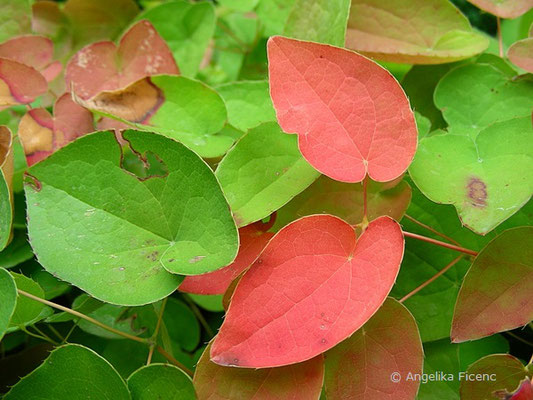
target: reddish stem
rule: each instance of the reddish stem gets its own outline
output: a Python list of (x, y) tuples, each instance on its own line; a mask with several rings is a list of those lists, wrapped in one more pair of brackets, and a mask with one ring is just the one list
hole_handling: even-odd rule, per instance
[(409, 214), (405, 214), (404, 217), (408, 219), (414, 223), (430, 231), (435, 234), (452, 243), (460, 247), (460, 243), (459, 243), (452, 238), (444, 234), (425, 224), (408, 215)]
[(501, 27), (501, 21), (500, 17), (497, 17), (497, 30), (498, 38), (499, 50), (499, 54), (500, 58), (504, 58), (503, 41)]
[(444, 242), (413, 233), (409, 232), (403, 231), (405, 237), (408, 237), (423, 241), (437, 245), (446, 248), (464, 253), (470, 255), (477, 256), (478, 252), (458, 246)]

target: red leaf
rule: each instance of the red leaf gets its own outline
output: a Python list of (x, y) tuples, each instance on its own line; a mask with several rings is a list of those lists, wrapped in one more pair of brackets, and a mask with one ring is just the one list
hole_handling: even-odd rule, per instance
[(237, 286), (223, 324), (211, 350), (211, 358), (216, 364), (260, 368), (280, 366), (305, 361), (331, 348), (349, 336), (366, 322), (383, 303), (396, 278), (403, 255), (404, 239), (399, 225), (389, 217), (381, 217), (370, 223), (367, 229), (357, 241), (354, 228), (342, 220), (330, 215), (315, 215), (297, 220), (277, 233), (260, 256), (245, 274)]
[(240, 369), (220, 366), (210, 361), (209, 356), (211, 346), (209, 344), (197, 364), (193, 381), (199, 400), (300, 400), (317, 399), (320, 395), (323, 382), (324, 368), (323, 357), (319, 356), (300, 364), (276, 368), (256, 370), (250, 369)]
[(87, 46), (74, 55), (67, 65), (66, 75), (67, 89), (72, 87), (77, 96), (86, 100), (103, 91), (111, 91), (124, 88), (134, 82), (148, 76), (160, 74), (179, 74), (179, 70), (167, 45), (154, 28), (148, 21), (143, 20), (138, 22), (127, 31), (121, 39), (118, 48), (113, 42), (105, 41), (92, 44)]
[(31, 67), (13, 60), (4, 58), (0, 58), (0, 107), (9, 106), (19, 104), (28, 104), (32, 102), (39, 96), (43, 94), (47, 91), (48, 87), (46, 80), (38, 71)]
[(483, 10), (493, 14), (501, 18), (509, 18), (511, 19), (516, 18), (532, 9), (533, 7), (533, 0), (467, 0), (471, 3), (475, 5)]
[(285, 132), (299, 134), (299, 146), (303, 156), (319, 171), (336, 180), (347, 182), (361, 182), (367, 173), (373, 180), (381, 182), (393, 180), (405, 172), (414, 156), (417, 143), (417, 132), (414, 116), (406, 96), (399, 84), (389, 72), (372, 61), (354, 52), (326, 45), (300, 41), (277, 36), (269, 39), (268, 46), (270, 90), (279, 123)]
[(253, 263), (267, 244), (274, 234), (269, 232), (265, 232), (270, 226), (260, 221), (239, 229), (240, 247), (236, 258), (233, 263), (223, 268), (207, 274), (191, 276), (187, 276), (179, 288), (183, 292), (206, 295), (224, 294), (233, 280), (237, 278), (241, 273)]

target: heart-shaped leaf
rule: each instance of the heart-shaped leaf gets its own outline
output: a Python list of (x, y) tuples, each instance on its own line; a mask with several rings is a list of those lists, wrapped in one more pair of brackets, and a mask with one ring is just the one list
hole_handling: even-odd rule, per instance
[[(82, 398), (89, 398), (94, 397), (96, 392), (99, 399), (127, 400), (131, 399), (126, 385), (116, 371), (107, 361), (92, 350), (79, 345), (71, 344), (59, 347), (52, 351), (47, 359), (36, 369), (17, 383), (6, 395), (4, 399), (8, 400), (29, 399), (55, 400), (71, 398), (74, 394)], [(51, 382), (61, 382), (61, 384), (51, 384)]]
[(208, 345), (198, 362), (193, 381), (199, 399), (224, 400), (270, 400), (317, 399), (320, 395), (323, 383), (324, 369), (323, 356), (318, 356), (305, 362), (294, 365), (275, 368), (256, 369), (245, 369), (219, 366), (209, 359), (211, 345)]
[(178, 74), (179, 71), (171, 52), (167, 45), (149, 21), (139, 21), (126, 32), (121, 39), (118, 46), (111, 41), (94, 43), (78, 51), (68, 63), (66, 69), (66, 79), (67, 89), (72, 91), (79, 97), (85, 100), (89, 99), (101, 92), (122, 89), (144, 77), (161, 74)]
[[(308, 188), (283, 207), (277, 211), (274, 229), (279, 229), (291, 222), (301, 217), (314, 214), (331, 214), (341, 218), (353, 226), (363, 221), (364, 207), (363, 185), (339, 182), (322, 175)], [(384, 215), (387, 215), (399, 221), (409, 205), (411, 198), (411, 188), (408, 183), (399, 178), (393, 181), (384, 183), (369, 181), (367, 187), (367, 219), (372, 220)]]
[[(142, 305), (165, 297), (177, 288), (182, 278), (168, 272), (188, 275), (205, 273), (229, 264), (234, 258), (237, 251), (237, 231), (219, 185), (209, 167), (194, 153), (175, 141), (156, 134), (127, 130), (122, 136), (145, 163), (148, 156), (161, 162), (164, 174), (140, 179), (122, 168), (121, 161), (122, 151), (112, 132), (100, 132), (82, 137), (31, 168), (31, 180), (25, 189), (28, 206), (29, 234), (33, 248), (43, 266), (58, 277), (82, 288), (90, 294), (109, 303), (129, 305)], [(57, 221), (53, 225), (43, 221)]]
[(448, 0), (412, 0), (408, 2), (401, 0), (352, 0), (346, 38), (346, 46), (374, 58), (386, 61), (414, 64), (440, 64), (468, 58), (485, 50), (490, 42), (483, 36), (473, 31), (466, 17)]
[(27, 163), (30, 166), (40, 161), (78, 137), (90, 132), (94, 131), (93, 117), (90, 111), (82, 107), (73, 101), (70, 93), (65, 93), (57, 99), (54, 105), (54, 117), (44, 108), (38, 108), (29, 110), (21, 120), (19, 125), (18, 134), (25, 151)]
[(483, 10), (502, 18), (507, 18), (511, 19), (516, 18), (532, 9), (533, 7), (533, 0), (467, 0), (471, 3), (475, 5)]
[(511, 392), (519, 386), (521, 381), (527, 377), (528, 371), (521, 361), (509, 354), (496, 354), (483, 357), (468, 367), (467, 374), (473, 374), (470, 376), (475, 376), (478, 374), (485, 374), (495, 379), (485, 380), (478, 380), (474, 379), (461, 381), (460, 391), (462, 400), (494, 400), (494, 392), (499, 391), (504, 391)]
[(156, 399), (161, 400), (196, 399), (195, 389), (192, 384), (191, 378), (184, 372), (175, 366), (168, 364), (152, 364), (143, 367), (137, 370), (128, 378), (127, 382), (128, 388), (132, 396), (132, 400), (141, 400)]
[(415, 159), (409, 170), (414, 182), (427, 197), (436, 202), (454, 205), (463, 223), (476, 233), (485, 234), (514, 214), (531, 198), (533, 191), (533, 176), (527, 172), (533, 170), (533, 130), (530, 117), (524, 117), (496, 123), (484, 129), (474, 138), (468, 137), (469, 131), (462, 135), (453, 133), (439, 134), (424, 138), (421, 142)]
[(268, 43), (269, 75), (271, 94), (279, 123), (285, 132), (298, 134), (299, 148), (303, 155), (317, 170), (336, 180), (347, 182), (361, 182), (367, 174), (374, 180), (382, 182), (396, 179), (406, 170), (416, 151), (417, 137), (415, 120), (404, 92), (392, 75), (388, 71), (366, 58), (350, 51), (330, 46), (273, 36)]
[(533, 320), (533, 299), (531, 295), (531, 284), (533, 277), (533, 227), (521, 227), (505, 231), (488, 244), (479, 254), (466, 275), (460, 290), (455, 308), (451, 334), (452, 342), (462, 342), (468, 340), (473, 340), (522, 326)]
[(508, 52), (508, 57), (512, 63), (528, 72), (533, 73), (533, 37), (532, 37), (515, 42), (510, 48)]
[(239, 229), (239, 240), (240, 244), (239, 251), (236, 258), (233, 263), (219, 270), (206, 274), (186, 277), (182, 284), (180, 285), (179, 290), (184, 292), (197, 294), (208, 295), (224, 294), (233, 280), (237, 278), (240, 274), (254, 262), (272, 237), (274, 233), (266, 232), (272, 224), (264, 224), (260, 221)]
[(217, 167), (216, 174), (231, 207), (235, 219), (239, 227), (244, 226), (268, 216), (310, 185), (320, 174), (306, 162), (299, 152), (297, 147), (296, 138), (287, 135), (279, 128), (278, 124), (272, 122), (264, 124), (248, 132), (228, 153)]
[(420, 380), (408, 380), (404, 378), (410, 374), (421, 374), (423, 363), (423, 351), (419, 332), (414, 318), (406, 308), (396, 301), (389, 298), (366, 324), (349, 338), (325, 353), (325, 389), (327, 399), (352, 399), (369, 400), (373, 399), (394, 400), (410, 400), (415, 398), (420, 384)]
[(244, 275), (237, 286), (223, 324), (213, 344), (210, 357), (216, 364), (255, 368), (275, 367), (305, 361), (333, 347), (348, 337), (365, 323), (383, 303), (396, 278), (403, 254), (404, 244), (402, 232), (398, 224), (389, 217), (381, 217), (371, 222), (361, 237), (357, 239), (354, 229), (345, 221), (329, 215), (317, 215), (303, 218), (292, 223), (276, 234), (259, 257)]
[(10, 59), (4, 58), (0, 58), (0, 109), (9, 106), (20, 104), (27, 104), (31, 103), (39, 96), (47, 92), (48, 86), (46, 79), (34, 68)]
[(4, 249), (10, 242), (12, 232), (13, 214), (14, 210), (13, 205), (12, 182), (14, 169), (13, 156), (13, 136), (10, 130), (5, 126), (0, 126), (0, 251)]
[(0, 268), (0, 340), (2, 339), (10, 323), (10, 321), (15, 309), (17, 301), (17, 292), (15, 282), (11, 274), (3, 268)]
[(147, 20), (151, 22), (170, 48), (184, 76), (192, 78), (196, 75), (209, 43), (214, 33), (216, 20), (214, 6), (208, 2), (191, 3), (186, 1), (174, 1), (161, 4), (146, 10), (135, 18), (136, 21)]

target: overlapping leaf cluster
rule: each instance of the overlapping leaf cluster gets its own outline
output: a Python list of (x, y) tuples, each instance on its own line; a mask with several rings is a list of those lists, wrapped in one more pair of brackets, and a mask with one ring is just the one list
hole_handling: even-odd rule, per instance
[[(65, 2), (9, 0), (0, 5), (0, 388), (6, 400), (91, 398), (104, 399), (455, 399), (528, 398), (532, 389), (531, 345), (533, 312), (533, 125), (532, 0), (470, 0), (475, 6), (498, 17), (497, 39), (472, 27), (465, 16), (448, 0), (226, 0), (212, 1), (160, 0), (69, 0)], [(460, 379), (460, 373), (492, 375), (491, 381)], [(423, 373), (451, 374), (452, 380), (422, 379)]]

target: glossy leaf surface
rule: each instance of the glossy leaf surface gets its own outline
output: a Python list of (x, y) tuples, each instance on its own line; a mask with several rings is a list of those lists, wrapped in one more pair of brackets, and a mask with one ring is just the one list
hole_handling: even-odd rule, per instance
[(150, 400), (154, 399), (163, 400), (184, 400), (196, 398), (195, 391), (190, 377), (177, 367), (167, 364), (152, 364), (141, 368), (136, 371), (128, 378), (127, 383), (129, 389), (133, 400)]

